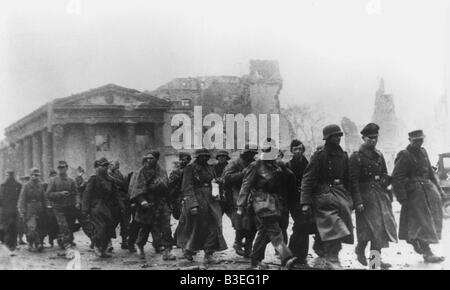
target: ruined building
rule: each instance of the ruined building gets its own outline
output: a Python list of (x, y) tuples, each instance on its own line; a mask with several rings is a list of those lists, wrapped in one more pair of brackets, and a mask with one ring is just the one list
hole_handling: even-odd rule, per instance
[[(153, 91), (143, 92), (111, 84), (74, 95), (53, 100), (7, 127), (5, 131), (6, 139), (0, 149), (0, 169), (2, 174), (7, 167), (16, 170), (17, 175), (26, 175), (31, 167), (41, 168), (45, 177), (50, 169), (54, 168), (59, 160), (66, 160), (70, 167), (70, 174), (74, 175), (76, 167), (81, 166), (86, 169), (89, 176), (93, 171), (93, 163), (96, 158), (105, 157), (111, 160), (120, 160), (124, 174), (134, 170), (140, 165), (142, 156), (150, 149), (157, 149), (161, 151), (161, 164), (169, 171), (178, 155), (171, 145), (170, 137), (174, 129), (170, 126), (173, 115), (180, 113), (192, 115), (194, 105), (203, 105), (203, 115), (213, 112), (220, 114), (280, 113), (279, 93), (283, 87), (277, 61), (252, 60), (250, 64), (250, 74), (241, 77), (233, 76), (218, 76), (177, 78)], [(280, 118), (280, 143), (285, 149), (289, 145), (292, 129), (284, 118)]]
[(372, 121), (380, 126), (378, 145), (378, 147), (383, 153), (387, 163), (388, 169), (392, 169), (396, 154), (404, 145), (406, 136), (405, 129), (401, 122), (397, 117), (395, 111), (394, 99), (392, 94), (386, 94), (385, 91), (384, 80), (380, 79), (380, 84), (375, 96), (375, 103)]
[(345, 143), (345, 150), (350, 154), (353, 152), (358, 150), (361, 144), (362, 143), (360, 134), (358, 128), (354, 122), (348, 118), (344, 116), (341, 122), (342, 129), (344, 133)]

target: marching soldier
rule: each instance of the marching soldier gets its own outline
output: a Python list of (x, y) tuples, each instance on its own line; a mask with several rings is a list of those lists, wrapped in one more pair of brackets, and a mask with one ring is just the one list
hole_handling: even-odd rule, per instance
[(309, 235), (313, 226), (311, 218), (306, 216), (301, 213), (300, 200), (301, 187), (303, 174), (308, 164), (307, 160), (304, 156), (305, 147), (301, 141), (295, 139), (291, 141), (290, 150), (293, 155), (291, 160), (286, 163), (286, 166), (294, 173), (296, 180), (296, 190), (292, 197), (296, 198), (287, 202), (292, 206), (290, 212), (294, 222), (292, 229), (292, 233), (289, 240), (289, 247), (295, 257), (296, 256), (299, 260), (299, 264), (305, 264), (307, 263), (306, 259), (308, 254), (309, 244)]
[(174, 260), (175, 258), (171, 252), (173, 243), (170, 225), (170, 216), (168, 184), (168, 179), (166, 171), (158, 165), (158, 161), (161, 154), (157, 151), (152, 151), (143, 158), (143, 166), (137, 173), (133, 174), (130, 184), (130, 199), (136, 203), (135, 221), (140, 225), (137, 241), (138, 253), (142, 258), (145, 258), (144, 247), (147, 242), (150, 232), (153, 238), (153, 246), (157, 252), (163, 253), (163, 260)]
[(184, 257), (191, 262), (195, 253), (201, 250), (205, 252), (204, 260), (205, 264), (210, 264), (218, 262), (213, 257), (214, 252), (226, 250), (227, 246), (222, 233), (222, 212), (217, 197), (213, 197), (212, 183), (216, 178), (213, 166), (207, 164), (210, 157), (210, 151), (204, 148), (196, 150), (195, 154), (196, 158), (194, 162), (185, 167), (183, 174), (182, 190), (183, 194), (183, 206), (177, 236), (177, 243), (183, 249)]
[(82, 200), (82, 210), (83, 230), (90, 239), (96, 255), (100, 258), (108, 258), (112, 256), (106, 253), (110, 244), (111, 240), (115, 235), (115, 221), (111, 209), (111, 204), (118, 204), (122, 206), (118, 192), (115, 188), (115, 184), (108, 174), (109, 161), (104, 157), (95, 161), (94, 165), (96, 173), (90, 177), (87, 182), (85, 191)]
[[(45, 214), (45, 224), (46, 234), (48, 237), (48, 241), (51, 247), (55, 246), (54, 245), (54, 240), (57, 239), (58, 233), (58, 224), (54, 213), (52, 208), (50, 204), (48, 203), (46, 207)], [(49, 173), (48, 181), (44, 184), (43, 182), (44, 192), (46, 192), (48, 188), (48, 184), (49, 180), (57, 176), (57, 172), (56, 171), (52, 169)]]
[[(179, 152), (179, 160), (176, 164), (174, 170), (170, 173), (169, 178), (169, 191), (172, 213), (173, 217), (177, 220), (179, 220), (181, 213), (183, 196), (181, 188), (182, 184), (184, 168), (190, 163), (191, 159), (191, 155), (186, 152)], [(173, 235), (174, 239), (174, 245), (176, 245), (176, 238), (178, 230), (178, 225)]]
[(233, 247), (238, 255), (250, 258), (251, 250), (254, 238), (256, 234), (256, 229), (254, 213), (249, 203), (246, 208), (243, 208), (241, 216), (237, 214), (237, 202), (241, 188), (245, 170), (253, 161), (258, 152), (256, 148), (252, 148), (247, 144), (238, 159), (233, 160), (226, 166), (222, 175), (222, 179), (224, 184), (225, 198), (227, 205), (231, 212), (231, 219), (233, 227), (235, 230), (235, 241)]
[(22, 188), (19, 197), (17, 208), (18, 208), (19, 216), (24, 220), (26, 227), (26, 235), (28, 246), (28, 250), (32, 252), (38, 251), (39, 252), (43, 250), (43, 240), (45, 233), (44, 226), (43, 228), (45, 206), (46, 202), (43, 186), (40, 180), (41, 175), (39, 169), (35, 168), (31, 168), (31, 180), (26, 183)]
[[(363, 265), (367, 266), (367, 260), (365, 254), (365, 248), (370, 241), (370, 249), (381, 253), (381, 249), (389, 247), (389, 242), (397, 242), (397, 227), (392, 210), (392, 201), (390, 192), (387, 189), (390, 183), (390, 178), (387, 174), (387, 170), (385, 160), (382, 153), (376, 149), (378, 137), (379, 126), (372, 122), (365, 126), (361, 132), (363, 143), (358, 151), (354, 152), (351, 156), (349, 161), (351, 186), (354, 198), (354, 202), (356, 210), (356, 219), (357, 245), (355, 251), (358, 261)], [(385, 269), (392, 267), (389, 263), (380, 262), (380, 268)]]
[(17, 228), (18, 218), (17, 205), (20, 193), (22, 186), (15, 178), (15, 173), (11, 170), (7, 170), (7, 178), (5, 182), (0, 186), (0, 204), (2, 208), (1, 217), (0, 215), (3, 232), (3, 237), (2, 242), (10, 249), (8, 250), (14, 251), (17, 245)]
[(285, 243), (280, 225), (280, 220), (282, 208), (280, 198), (282, 194), (283, 182), (283, 177), (286, 169), (281, 167), (282, 163), (276, 160), (277, 155), (273, 156), (271, 145), (263, 147), (262, 151), (261, 158), (251, 163), (245, 171), (245, 172), (237, 203), (237, 214), (241, 215), (251, 202), (255, 213), (258, 230), (251, 255), (251, 264), (253, 268), (265, 268), (265, 265), (261, 263), (264, 258), (266, 247), (269, 242), (273, 245), (279, 255), (282, 265), (289, 269), (293, 267), (297, 259), (292, 253)]
[(127, 181), (123, 174), (120, 171), (120, 162), (116, 161), (111, 167), (109, 173), (110, 177), (116, 184), (115, 188), (118, 190), (118, 194), (122, 201), (123, 207), (124, 207), (122, 211), (116, 209), (117, 215), (116, 224), (120, 224), (120, 235), (122, 240), (121, 245), (121, 249), (128, 249), (128, 232), (130, 221), (131, 216), (130, 205), (130, 199), (128, 193), (128, 186)]
[(325, 141), (325, 145), (313, 154), (303, 176), (301, 190), (301, 198), (302, 212), (307, 215), (313, 215), (320, 238), (323, 244), (326, 259), (332, 268), (340, 268), (339, 253), (343, 243), (353, 244), (353, 227), (351, 215), (352, 211), (352, 200), (350, 196), (350, 191), (348, 159), (347, 153), (339, 146), (343, 133), (338, 125), (328, 125), (323, 130), (323, 138)]
[(49, 201), (52, 208), (58, 224), (58, 244), (61, 249), (65, 250), (74, 245), (74, 239), (73, 232), (75, 229), (75, 222), (78, 214), (78, 210), (80, 210), (80, 197), (74, 180), (68, 176), (67, 172), (68, 168), (66, 161), (58, 161), (58, 175), (50, 180), (46, 193), (46, 197)]
[(218, 150), (216, 154), (216, 158), (218, 161), (218, 163), (214, 165), (214, 169), (216, 178), (219, 185), (220, 202), (222, 211), (222, 216), (225, 212), (231, 219), (231, 209), (227, 207), (227, 204), (225, 200), (224, 193), (223, 184), (223, 180), (221, 179), (223, 172), (225, 168), (228, 164), (228, 162), (230, 159), (228, 151), (224, 150)]
[(428, 263), (438, 263), (444, 261), (444, 257), (436, 256), (428, 245), (438, 243), (441, 238), (443, 215), (441, 198), (447, 196), (439, 185), (431, 166), (426, 150), (422, 147), (425, 136), (422, 130), (416, 130), (409, 133), (409, 139), (410, 143), (405, 150), (400, 151), (396, 157), (395, 164), (392, 176), (393, 180), (393, 189), (396, 197), (402, 206), (400, 215), (399, 230), (399, 239), (405, 240), (412, 245), (417, 253), (423, 255), (424, 261)]

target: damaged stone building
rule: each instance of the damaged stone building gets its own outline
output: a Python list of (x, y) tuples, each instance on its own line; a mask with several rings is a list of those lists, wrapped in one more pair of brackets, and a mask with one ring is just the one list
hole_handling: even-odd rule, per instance
[[(14, 169), (19, 176), (26, 175), (31, 167), (41, 168), (45, 177), (54, 168), (59, 160), (66, 160), (70, 167), (70, 175), (74, 176), (77, 166), (85, 168), (88, 176), (93, 173), (93, 161), (101, 157), (121, 161), (123, 173), (127, 173), (137, 169), (140, 163), (140, 158), (150, 149), (157, 149), (161, 151), (161, 164), (170, 171), (178, 153), (172, 148), (170, 139), (172, 131), (171, 120), (174, 115), (180, 113), (192, 115), (194, 105), (202, 105), (204, 115), (213, 112), (220, 114), (280, 113), (279, 95), (282, 88), (282, 82), (277, 61), (253, 60), (250, 63), (250, 74), (241, 77), (233, 76), (216, 76), (177, 78), (153, 91), (140, 91), (111, 84), (74, 95), (53, 100), (4, 129), (6, 138), (0, 150), (0, 168), (2, 173), (7, 168)], [(286, 119), (280, 117), (280, 144), (283, 148), (287, 147), (293, 131)]]

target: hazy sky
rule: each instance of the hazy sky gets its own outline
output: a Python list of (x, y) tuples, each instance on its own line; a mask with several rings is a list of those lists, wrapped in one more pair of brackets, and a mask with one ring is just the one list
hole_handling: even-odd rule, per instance
[(379, 77), (385, 77), (387, 91), (394, 94), (399, 115), (413, 127), (416, 114), (423, 112), (432, 115), (435, 103), (443, 92), (445, 39), (450, 27), (446, 31), (447, 0), (345, 0), (267, 1), (257, 0), (121, 1), (74, 0), (34, 1), (0, 1), (0, 133), (8, 125), (50, 100), (111, 83), (141, 90), (151, 90), (177, 77), (208, 75), (242, 75), (248, 73), (248, 60), (253, 59), (277, 59), (285, 83), (280, 98), (282, 105), (318, 102), (326, 102), (341, 115), (346, 115), (360, 124), (370, 121)]

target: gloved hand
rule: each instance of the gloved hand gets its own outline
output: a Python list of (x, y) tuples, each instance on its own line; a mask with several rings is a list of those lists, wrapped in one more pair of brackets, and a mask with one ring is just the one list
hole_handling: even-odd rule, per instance
[(193, 209), (192, 207), (190, 211), (191, 215), (197, 215), (198, 213), (198, 207), (194, 207)]
[(301, 210), (304, 215), (309, 215), (307, 216), (311, 215), (312, 211), (311, 213), (311, 209), (310, 205), (303, 205), (301, 209)]
[(360, 204), (356, 205), (356, 210), (359, 214), (360, 213), (364, 211), (364, 205), (363, 204)]

